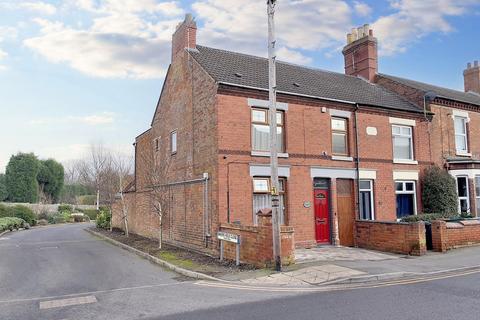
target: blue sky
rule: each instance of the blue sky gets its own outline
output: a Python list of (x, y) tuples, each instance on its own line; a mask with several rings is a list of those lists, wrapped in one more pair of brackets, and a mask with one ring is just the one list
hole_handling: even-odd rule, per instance
[[(126, 153), (133, 152), (132, 143), (136, 135), (148, 128), (163, 81), (164, 74), (170, 60), (170, 38), (175, 26), (188, 11), (194, 14), (198, 24), (198, 43), (211, 46), (259, 55), (266, 55), (265, 43), (266, 31), (264, 0), (201, 0), (179, 1), (141, 0), (52, 0), (34, 1), (0, 0), (0, 138), (0, 172), (2, 172), (11, 154), (21, 151), (34, 152), (42, 158), (52, 157), (64, 162), (82, 157), (91, 143), (99, 142)], [(353, 27), (370, 22), (379, 41), (380, 53), (379, 72), (401, 76), (463, 90), (463, 70), (468, 62), (480, 59), (480, 42), (477, 37), (480, 26), (480, 0), (394, 0), (390, 1), (346, 0), (279, 0), (277, 20), (279, 56), (283, 60), (343, 73), (343, 60), (341, 49), (345, 42), (345, 35)]]

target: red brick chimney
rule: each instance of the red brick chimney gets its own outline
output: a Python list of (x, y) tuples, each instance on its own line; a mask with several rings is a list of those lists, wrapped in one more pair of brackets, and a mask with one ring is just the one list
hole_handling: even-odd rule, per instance
[(474, 92), (478, 94), (480, 94), (480, 69), (479, 62), (474, 60), (474, 64), (468, 63), (467, 65), (467, 69), (465, 69), (463, 73), (464, 75), (464, 86), (465, 92), (470, 92), (468, 91)]
[(378, 71), (378, 60), (377, 39), (373, 35), (373, 31), (367, 23), (362, 27), (352, 29), (352, 32), (347, 35), (347, 43), (342, 52), (344, 54), (345, 64), (345, 74), (362, 77), (371, 82), (373, 82)]
[(196, 48), (196, 34), (197, 28), (196, 23), (193, 18), (191, 14), (186, 14), (184, 21), (178, 24), (175, 32), (172, 37), (172, 62), (176, 56), (186, 48)]

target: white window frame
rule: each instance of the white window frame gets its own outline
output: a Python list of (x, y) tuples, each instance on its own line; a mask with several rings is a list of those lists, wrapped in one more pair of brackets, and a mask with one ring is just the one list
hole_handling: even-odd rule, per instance
[[(461, 200), (466, 200), (467, 206), (467, 213), (471, 213), (470, 194), (469, 177), (465, 175), (460, 175), (455, 177), (456, 182), (456, 186), (458, 202), (458, 212), (461, 213)], [(458, 179), (460, 178), (462, 178), (466, 179), (466, 196), (464, 196), (460, 197), (458, 187)]]
[(170, 132), (170, 150), (172, 155), (177, 153), (178, 147), (178, 137), (177, 130), (174, 130)]
[[(393, 154), (394, 162), (410, 161), (414, 161), (415, 157), (414, 152), (414, 148), (413, 143), (414, 145), (413, 136), (413, 127), (404, 125), (393, 124), (391, 130), (392, 128), (392, 138)], [(395, 156), (395, 138), (396, 136), (401, 137), (406, 137), (410, 139), (410, 150), (411, 158), (407, 159), (397, 158)], [(399, 134), (394, 133), (394, 128), (396, 127), (400, 129), (400, 132), (402, 128), (408, 128), (410, 131), (410, 135), (406, 135), (401, 133)]]
[[(453, 119), (454, 123), (455, 144), (456, 148), (456, 153), (459, 155), (468, 155), (469, 153), (468, 138), (468, 128), (467, 124), (468, 122), (468, 118), (464, 116), (454, 115)], [(463, 121), (463, 125), (464, 131), (466, 133), (458, 133), (456, 130), (456, 120), (459, 119)], [(465, 144), (465, 149), (463, 150), (458, 148), (458, 146), (456, 142), (457, 140), (457, 136), (462, 137)]]
[[(399, 194), (413, 194), (414, 207), (414, 211), (413, 215), (417, 215), (418, 214), (417, 207), (417, 195), (416, 191), (417, 187), (416, 185), (416, 181), (412, 180), (395, 180), (394, 182), (395, 196), (395, 202), (396, 200), (396, 196)], [(413, 185), (413, 191), (407, 191), (406, 188), (406, 184), (408, 183), (412, 183)], [(397, 182), (398, 183), (402, 183), (403, 187), (402, 186), (402, 191), (398, 191), (396, 187)], [(398, 221), (401, 218), (397, 218)], [(396, 216), (396, 211), (395, 214)]]
[[(270, 156), (270, 150), (266, 150), (256, 149), (255, 144), (254, 127), (255, 125), (269, 127), (270, 121), (270, 115), (269, 110), (264, 108), (258, 107), (252, 107), (250, 113), (251, 111), (251, 149), (252, 155), (256, 155), (263, 156), (263, 155)], [(281, 128), (282, 132), (281, 134), (282, 144), (281, 143), (282, 148), (276, 152), (281, 156), (285, 158), (286, 152), (286, 137), (285, 112), (282, 110), (277, 110), (276, 117), (276, 129)], [(265, 116), (265, 121), (254, 121), (253, 116), (253, 112), (263, 112)]]
[[(362, 191), (366, 192), (370, 192), (370, 199), (371, 209), (370, 207), (371, 213), (371, 221), (375, 220), (375, 214), (374, 195), (374, 180), (370, 179), (362, 179), (360, 180), (359, 181), (359, 192), (361, 193)], [(362, 182), (369, 182), (370, 186), (369, 189), (362, 188), (360, 187), (361, 183)], [(360, 220), (366, 220), (359, 216)]]

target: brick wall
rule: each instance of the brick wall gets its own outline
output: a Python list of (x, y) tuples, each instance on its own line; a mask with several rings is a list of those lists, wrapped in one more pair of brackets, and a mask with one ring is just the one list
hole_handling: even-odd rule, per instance
[[(287, 179), (287, 224), (296, 229), (295, 244), (299, 247), (308, 247), (316, 244), (314, 224), (314, 207), (304, 207), (305, 202), (313, 202), (313, 180), (311, 174), (311, 167), (355, 169), (355, 161), (331, 160), (331, 145), (330, 110), (351, 111), (349, 126), (350, 132), (349, 139), (350, 153), (355, 159), (355, 137), (353, 111), (352, 106), (339, 103), (307, 100), (279, 95), (279, 101), (289, 103), (285, 116), (286, 150), (288, 158), (279, 158), (279, 164), (290, 168), (290, 175)], [(421, 114), (417, 116), (393, 112), (387, 113), (363, 108), (358, 113), (358, 126), (360, 158), (360, 168), (376, 171), (376, 177), (374, 184), (376, 219), (387, 221), (396, 221), (396, 206), (393, 171), (410, 170), (420, 172), (431, 163), (428, 147), (428, 125)], [(248, 104), (247, 98), (253, 98), (267, 100), (269, 96), (256, 92), (237, 91), (227, 88), (222, 89), (217, 96), (219, 152), (218, 159), (219, 192), (218, 197), (219, 209), (218, 213), (221, 222), (239, 222), (245, 225), (252, 225), (254, 215), (252, 207), (253, 197), (252, 179), (249, 169), (251, 165), (269, 165), (269, 157), (251, 156), (251, 108)], [(394, 164), (392, 142), (391, 127), (389, 116), (401, 117), (415, 120), (414, 139), (415, 155), (418, 165)], [(335, 179), (332, 179), (331, 201), (332, 217), (336, 214), (337, 208), (335, 192)], [(417, 184), (417, 202), (418, 212), (422, 212), (421, 199), (421, 187)], [(367, 127), (376, 127), (377, 135), (367, 135)], [(353, 220), (356, 216), (356, 212), (352, 212)], [(326, 108), (326, 112), (322, 112), (322, 108)]]
[[(259, 218), (259, 222), (258, 226), (248, 226), (236, 224), (229, 224), (225, 223), (220, 226), (220, 230), (229, 233), (239, 235), (241, 240), (240, 249), (240, 261), (244, 263), (255, 265), (259, 267), (267, 267), (273, 265), (273, 252), (272, 243), (273, 245), (272, 233), (271, 216)], [(294, 232), (293, 227), (281, 226), (281, 257), (283, 265), (288, 265), (294, 263), (295, 258), (294, 253)], [(236, 254), (236, 244), (224, 241), (224, 259), (235, 260)]]
[(459, 247), (480, 244), (480, 220), (465, 220), (463, 221), (455, 222), (433, 221), (432, 226), (432, 232), (433, 250), (440, 252), (442, 252)]
[(355, 243), (356, 247), (370, 249), (387, 252), (414, 255), (422, 255), (426, 254), (425, 226), (423, 222), (413, 223), (382, 222), (378, 221), (356, 221), (355, 228)]

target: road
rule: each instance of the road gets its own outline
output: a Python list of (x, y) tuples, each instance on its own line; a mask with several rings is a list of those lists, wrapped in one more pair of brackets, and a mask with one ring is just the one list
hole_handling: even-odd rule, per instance
[(478, 319), (480, 312), (480, 274), (473, 274), (419, 283), (326, 292), (255, 290), (213, 286), (182, 278), (128, 252), (96, 238), (85, 232), (86, 224), (74, 224), (40, 228), (8, 234), (0, 239), (0, 320), (59, 319), (115, 319), (193, 319), (197, 320), (232, 319), (293, 319), (298, 320), (309, 319), (370, 319)]

